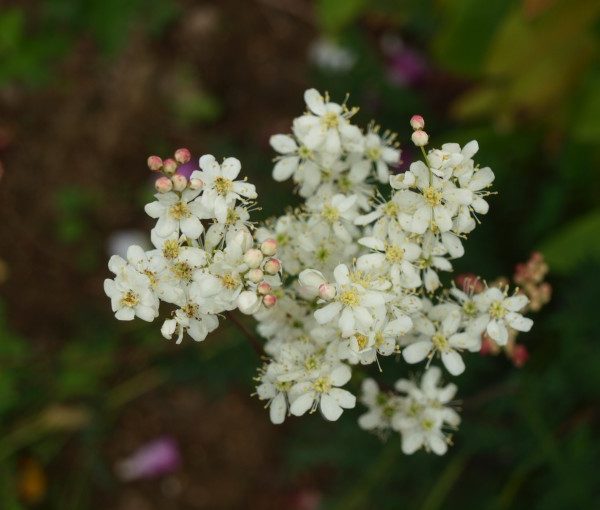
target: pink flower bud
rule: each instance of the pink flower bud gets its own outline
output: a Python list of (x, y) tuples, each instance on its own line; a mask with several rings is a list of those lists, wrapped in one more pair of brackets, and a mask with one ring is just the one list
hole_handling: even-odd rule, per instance
[(516, 344), (513, 349), (512, 355), (512, 359), (513, 363), (516, 367), (523, 367), (529, 358), (529, 354), (527, 349), (524, 345), (520, 344)]
[(495, 342), (485, 333), (482, 338), (482, 342), (480, 350), (480, 355), (486, 356), (490, 355), (494, 355), (498, 353), (499, 348)]
[(177, 162), (181, 164), (184, 164), (190, 161), (191, 157), (191, 155), (190, 151), (186, 148), (180, 148), (175, 152), (174, 157)]
[(411, 136), (411, 139), (413, 142), (417, 147), (421, 147), (427, 145), (428, 141), (428, 135), (425, 131), (421, 130), (415, 130)]
[(203, 186), (203, 182), (202, 180), (197, 178), (194, 178), (190, 180), (190, 188), (193, 190), (198, 190), (202, 188)]
[(275, 254), (277, 249), (277, 242), (273, 239), (266, 239), (261, 245), (261, 250), (263, 254), (267, 256), (271, 256)]
[(258, 283), (257, 289), (258, 293), (262, 295), (266, 295), (270, 293), (272, 289), (271, 285), (264, 281), (259, 284)]
[(171, 179), (173, 183), (173, 187), (176, 191), (180, 192), (186, 189), (187, 185), (187, 180), (185, 176), (178, 174), (174, 174)]
[(334, 285), (327, 283), (323, 283), (318, 287), (319, 297), (322, 299), (328, 301), (334, 298), (336, 294), (336, 290)]
[(413, 129), (416, 130), (421, 130), (424, 128), (425, 124), (424, 118), (420, 115), (413, 115), (410, 120), (410, 124)]
[(159, 156), (153, 155), (154, 156), (150, 156), (147, 160), (147, 164), (150, 170), (154, 172), (157, 172), (161, 170), (163, 165), (163, 161), (162, 160)]
[(176, 171), (178, 166), (176, 161), (170, 158), (163, 161), (163, 170), (166, 175), (173, 175)]
[(276, 305), (277, 301), (277, 297), (271, 294), (269, 294), (264, 296), (263, 301), (265, 307), (270, 308), (274, 307)]
[(276, 274), (280, 271), (281, 267), (281, 263), (278, 259), (274, 258), (271, 258), (266, 261), (264, 266), (263, 268), (266, 273), (272, 275)]
[(454, 281), (458, 288), (467, 293), (471, 293), (476, 294), (481, 292), (485, 290), (485, 286), (482, 281), (478, 276), (473, 273), (462, 273), (455, 276)]
[(155, 183), (155, 189), (160, 193), (166, 193), (172, 190), (173, 186), (173, 185), (172, 181), (168, 178), (163, 176), (163, 177), (158, 178)]
[(257, 249), (249, 249), (244, 255), (244, 262), (251, 268), (258, 268), (263, 260), (263, 255), (261, 251)]
[(260, 282), (263, 278), (264, 277), (264, 273), (261, 269), (257, 268), (256, 268), (249, 270), (246, 276), (251, 282), (256, 283)]

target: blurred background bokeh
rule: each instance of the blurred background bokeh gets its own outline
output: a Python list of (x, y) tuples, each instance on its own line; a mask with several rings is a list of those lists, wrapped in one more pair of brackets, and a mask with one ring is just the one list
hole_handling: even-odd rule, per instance
[[(600, 264), (600, 2), (594, 0), (32, 0), (2, 0), (0, 10), (0, 509), (118, 510), (267, 509), (555, 509), (600, 508), (599, 347)], [(371, 118), (409, 140), (411, 114), (423, 114), (433, 142), (480, 140), (479, 162), (491, 166), (497, 177), (490, 213), (466, 243), (467, 255), (457, 263), (457, 272), (475, 272), (486, 278), (513, 274), (515, 265), (540, 250), (549, 263), (553, 300), (537, 315), (534, 330), (521, 338), (529, 359), (471, 355), (468, 370), (459, 379), (464, 422), (449, 453), (442, 459), (422, 452), (403, 457), (397, 435), (383, 441), (357, 428), (358, 408), (331, 425), (315, 415), (272, 426), (261, 402), (250, 396), (258, 358), (242, 334), (227, 321), (201, 345), (190, 341), (178, 346), (161, 338), (157, 324), (117, 323), (102, 290), (108, 256), (132, 242), (144, 243), (152, 221), (142, 210), (154, 190), (144, 159), (150, 154), (168, 155), (179, 146), (189, 147), (194, 154), (236, 155), (258, 190), (264, 219), (294, 202), (291, 184), (278, 185), (271, 180), (270, 134), (288, 131), (292, 118), (303, 111), (302, 92), (311, 85), (361, 108), (357, 121), (364, 126)], [(408, 368), (389, 360), (381, 377), (393, 381)], [(404, 163), (417, 156), (405, 142)]]

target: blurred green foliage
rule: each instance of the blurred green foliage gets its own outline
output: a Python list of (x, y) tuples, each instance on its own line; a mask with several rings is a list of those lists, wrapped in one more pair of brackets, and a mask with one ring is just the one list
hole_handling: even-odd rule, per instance
[(113, 55), (128, 42), (134, 29), (148, 34), (158, 34), (179, 12), (177, 5), (170, 0), (41, 0), (33, 13), (29, 12), (31, 8), (22, 8), (16, 7), (0, 10), (0, 85), (12, 82), (18, 82), (33, 86), (39, 86), (47, 84), (54, 78), (53, 65), (57, 63), (80, 41), (89, 38), (108, 56)]

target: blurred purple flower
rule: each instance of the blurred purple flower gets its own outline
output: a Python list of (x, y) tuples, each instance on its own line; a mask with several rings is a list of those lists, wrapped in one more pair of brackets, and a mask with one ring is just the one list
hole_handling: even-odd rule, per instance
[(424, 77), (427, 71), (427, 64), (424, 58), (417, 52), (409, 48), (403, 47), (393, 52), (389, 57), (387, 68), (387, 73), (389, 81), (396, 85), (404, 87), (411, 87), (417, 85)]
[(173, 472), (181, 465), (181, 457), (178, 445), (172, 437), (165, 436), (145, 444), (140, 447), (131, 455), (117, 464), (116, 469), (118, 477), (124, 481), (128, 481), (140, 479), (156, 478)]
[(178, 168), (176, 173), (184, 176), (189, 179), (194, 170), (199, 170), (198, 160), (192, 157), (189, 162), (182, 165)]

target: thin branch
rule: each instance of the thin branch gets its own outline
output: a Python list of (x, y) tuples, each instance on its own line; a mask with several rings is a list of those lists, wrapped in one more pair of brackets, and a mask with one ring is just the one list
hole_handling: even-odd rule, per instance
[(231, 320), (236, 327), (241, 331), (250, 343), (256, 353), (260, 358), (264, 353), (262, 344), (254, 333), (248, 329), (246, 325), (237, 318), (234, 313), (228, 311), (226, 314), (227, 318)]

